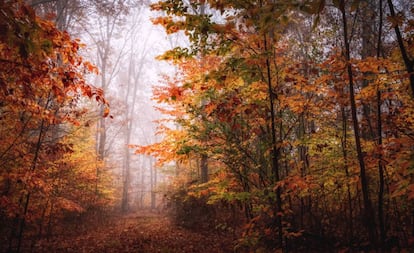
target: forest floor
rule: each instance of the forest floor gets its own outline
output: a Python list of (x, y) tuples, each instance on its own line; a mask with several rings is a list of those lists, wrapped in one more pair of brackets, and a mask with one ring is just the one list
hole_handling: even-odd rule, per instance
[(41, 241), (34, 247), (34, 252), (65, 252), (88, 253), (92, 252), (103, 253), (141, 252), (146, 253), (158, 252), (163, 253), (200, 253), (204, 252), (219, 253), (233, 252), (232, 239), (227, 236), (209, 231), (200, 232), (183, 228), (174, 224), (169, 218), (164, 215), (147, 211), (131, 213), (126, 215), (113, 215), (108, 217), (98, 225), (86, 226), (79, 230), (70, 228), (71, 231), (65, 231), (71, 235), (57, 236), (47, 241)]

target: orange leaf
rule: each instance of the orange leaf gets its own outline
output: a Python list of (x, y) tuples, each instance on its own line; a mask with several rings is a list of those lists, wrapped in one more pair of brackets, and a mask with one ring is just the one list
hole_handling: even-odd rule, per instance
[(110, 111), (109, 107), (105, 107), (103, 114), (103, 117), (107, 117), (109, 115)]

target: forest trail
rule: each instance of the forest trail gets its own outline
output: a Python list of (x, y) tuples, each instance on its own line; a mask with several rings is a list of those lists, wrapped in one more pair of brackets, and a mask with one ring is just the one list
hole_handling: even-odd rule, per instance
[(174, 225), (172, 221), (164, 215), (146, 211), (144, 212), (138, 212), (125, 215), (112, 216), (94, 228), (90, 227), (76, 234), (72, 232), (72, 236), (57, 237), (49, 242), (41, 242), (35, 248), (34, 252), (57, 252), (98, 253), (102, 252), (107, 253), (137, 252), (150, 253), (154, 252), (167, 253), (200, 253), (204, 252), (219, 253), (233, 252), (231, 239), (217, 233), (197, 232)]

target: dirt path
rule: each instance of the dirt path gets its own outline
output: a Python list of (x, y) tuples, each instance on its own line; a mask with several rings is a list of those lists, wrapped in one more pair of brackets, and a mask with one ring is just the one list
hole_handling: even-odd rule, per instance
[(93, 230), (89, 229), (81, 233), (71, 237), (58, 238), (54, 241), (38, 245), (36, 252), (75, 252), (79, 253), (100, 252), (110, 253), (133, 252), (153, 253), (157, 252), (164, 253), (201, 253), (205, 252), (212, 253), (220, 253), (233, 252), (232, 247), (232, 241), (224, 235), (220, 235), (216, 233), (199, 233), (192, 231), (173, 225), (169, 219), (164, 216), (148, 212), (131, 214), (124, 216), (112, 217), (103, 224), (99, 225)]

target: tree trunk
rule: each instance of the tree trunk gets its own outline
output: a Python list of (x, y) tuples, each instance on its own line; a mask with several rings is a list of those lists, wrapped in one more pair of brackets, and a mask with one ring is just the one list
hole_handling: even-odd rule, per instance
[[(378, 158), (379, 185), (378, 196), (378, 218), (380, 234), (380, 246), (383, 250), (386, 239), (386, 231), (384, 221), (384, 207), (383, 209), (384, 201), (384, 188), (385, 184), (384, 171), (384, 167), (382, 163), (382, 153), (379, 151)], [(383, 142), (382, 135), (382, 127), (381, 106), (382, 102), (381, 97), (381, 91), (379, 87), (377, 87), (377, 130), (378, 146), (381, 151)], [(379, 0), (379, 26), (378, 31), (377, 50), (376, 57), (380, 58), (381, 51), (382, 31), (383, 19), (382, 4), (382, 0)]]
[(141, 177), (140, 181), (141, 189), (141, 193), (139, 197), (139, 205), (142, 209), (144, 207), (144, 203), (145, 185), (145, 165), (146, 167), (145, 159), (143, 159), (141, 169)]
[[(404, 44), (404, 42), (399, 26), (395, 21), (392, 25), (393, 25), (397, 38), (397, 40), (400, 50), (402, 58), (409, 76), (410, 85), (412, 94), (413, 98), (414, 96), (414, 61), (410, 56)], [(397, 18), (392, 1), (393, 0), (387, 0), (390, 11), (390, 15), (392, 19), (393, 19)]]
[[(200, 177), (201, 183), (205, 183), (208, 182), (208, 158), (207, 154), (203, 153), (202, 155), (201, 153), (200, 166)], [(205, 5), (203, 1), (200, 1), (200, 14), (201, 16), (205, 15)], [(201, 67), (204, 64), (202, 59), (201, 60)], [(204, 53), (202, 53), (201, 56), (202, 57), (204, 56)], [(207, 141), (205, 137), (205, 140), (202, 141), (206, 142)], [(201, 35), (204, 36), (205, 34)], [(204, 104), (203, 105), (204, 107)]]
[(347, 20), (345, 8), (345, 2), (346, 1), (342, 0), (340, 5), (341, 9), (343, 26), (343, 30), (345, 49), (346, 64), (347, 68), (349, 87), (349, 91), (351, 110), (352, 119), (356, 149), (357, 153), (357, 157), (360, 169), (360, 178), (363, 198), (364, 210), (364, 219), (366, 223), (366, 227), (368, 232), (369, 238), (371, 245), (375, 247), (377, 244), (376, 236), (375, 219), (374, 211), (373, 210), (369, 192), (369, 187), (368, 178), (366, 174), (366, 170), (360, 137), (360, 132), (358, 119), (357, 114), (357, 109), (354, 91), (354, 84), (352, 67), (350, 61), (350, 47), (348, 39)]
[[(266, 57), (266, 69), (267, 75), (268, 95), (270, 111), (270, 121), (271, 139), (272, 153), (271, 151), (272, 167), (272, 175), (274, 186), (280, 181), (280, 171), (279, 160), (280, 152), (277, 146), (276, 129), (276, 117), (275, 106), (274, 104), (276, 99), (273, 90), (272, 83), (272, 75), (270, 67), (270, 62), (269, 57)], [(279, 245), (283, 248), (283, 235), (282, 216), (282, 212), (281, 187), (276, 187), (276, 207), (274, 213), (278, 230), (277, 238), (278, 238)], [(264, 49), (266, 53), (269, 50), (268, 45), (268, 39), (266, 35), (264, 37)]]
[(157, 183), (157, 172), (154, 166), (153, 158), (151, 156), (150, 161), (150, 179), (151, 185), (150, 183), (151, 199), (151, 209), (155, 209), (156, 207), (156, 193), (155, 191)]
[(125, 145), (124, 163), (123, 176), (123, 189), (122, 194), (121, 209), (123, 213), (127, 213), (129, 209), (129, 196), (130, 176), (130, 158), (129, 149), (127, 145)]
[[(342, 122), (342, 153), (344, 161), (344, 167), (346, 176), (349, 180), (349, 176), (348, 157), (347, 144), (348, 140), (347, 129), (348, 129), (347, 122), (347, 114), (344, 106), (341, 106)], [(348, 211), (349, 218), (348, 216), (349, 241), (350, 245), (352, 244), (352, 240), (354, 235), (353, 214), (352, 196), (350, 183), (348, 181), (347, 186), (347, 191)]]
[[(22, 213), (18, 229), (17, 248), (16, 252), (19, 253), (20, 251), (22, 241), (26, 223), (26, 216), (28, 212), (31, 194), (30, 190), (29, 192), (27, 192), (24, 198), (23, 213)], [(34, 156), (30, 170), (30, 172), (34, 172), (35, 171), (38, 164), (38, 160), (40, 153), (41, 146), (43, 141), (43, 137), (46, 131), (45, 120), (42, 120), (40, 125), (38, 139), (36, 144), (36, 148), (34, 152)], [(47, 109), (49, 103), (46, 103), (46, 107)]]
[(201, 157), (200, 165), (201, 171), (201, 182), (204, 183), (208, 182), (208, 156), (206, 154), (202, 154)]

